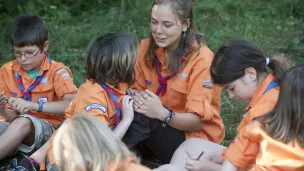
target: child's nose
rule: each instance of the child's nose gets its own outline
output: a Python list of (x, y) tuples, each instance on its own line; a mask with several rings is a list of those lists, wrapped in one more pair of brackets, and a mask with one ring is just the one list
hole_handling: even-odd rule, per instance
[(26, 61), (27, 59), (28, 58), (24, 55), (26, 54), (21, 54), (20, 59), (22, 61)]
[(233, 99), (235, 97), (234, 93), (228, 91), (229, 97), (231, 99)]

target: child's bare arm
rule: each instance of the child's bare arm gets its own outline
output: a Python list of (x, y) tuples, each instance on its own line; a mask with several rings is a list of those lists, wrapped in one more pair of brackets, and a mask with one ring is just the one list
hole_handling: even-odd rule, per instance
[[(70, 104), (73, 99), (76, 95), (76, 93), (74, 94), (67, 94), (63, 96), (63, 100), (61, 101), (54, 102), (50, 102), (43, 104), (43, 112), (55, 114), (60, 115), (64, 115), (64, 113), (66, 109)], [(35, 103), (37, 111), (40, 105), (36, 104)]]
[[(50, 113), (58, 115), (64, 115), (64, 113), (66, 109), (69, 105), (76, 94), (67, 94), (63, 96), (63, 100), (61, 101), (53, 102), (49, 102), (42, 104), (42, 111), (40, 112)], [(26, 113), (29, 111), (38, 111), (39, 109), (39, 104), (35, 102), (33, 102), (27, 101), (21, 98), (17, 98), (11, 97), (10, 99), (9, 97), (8, 104), (11, 106), (14, 111), (23, 114), (21, 113)]]
[(134, 117), (133, 102), (132, 97), (127, 95), (123, 97), (121, 109), (122, 119), (115, 129), (113, 131), (116, 136), (120, 139), (122, 139), (132, 122)]

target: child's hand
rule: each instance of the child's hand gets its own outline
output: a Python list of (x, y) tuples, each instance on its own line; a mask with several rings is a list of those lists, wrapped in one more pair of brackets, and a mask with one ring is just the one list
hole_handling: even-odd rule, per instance
[(134, 117), (133, 102), (133, 100), (131, 96), (127, 95), (125, 95), (122, 100), (122, 108), (121, 106), (122, 116), (123, 120), (130, 120), (132, 121)]
[(199, 160), (196, 160), (197, 157), (192, 157), (188, 159), (187, 159), (185, 168), (189, 170), (190, 171), (216, 171), (221, 169), (221, 165), (214, 163), (206, 159), (201, 157)]
[(203, 158), (217, 164), (221, 164), (225, 161), (224, 160), (221, 156), (222, 150), (218, 151), (209, 151), (211, 152), (206, 151), (202, 156), (201, 158)]
[(4, 107), (7, 103), (8, 101), (8, 97), (6, 97), (2, 92), (0, 95), (0, 107)]
[(36, 103), (32, 103), (34, 102), (27, 101), (21, 98), (17, 98), (11, 97), (8, 99), (8, 103), (12, 108), (13, 110), (21, 114), (27, 113), (30, 109), (31, 110), (37, 111), (39, 107), (40, 106)]
[(136, 95), (134, 94), (137, 93), (137, 91), (133, 89), (129, 88), (127, 90), (127, 94), (131, 96), (132, 96)]

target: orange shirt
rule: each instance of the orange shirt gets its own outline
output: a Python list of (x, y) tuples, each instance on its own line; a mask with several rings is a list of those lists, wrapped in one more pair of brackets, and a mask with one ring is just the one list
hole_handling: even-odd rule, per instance
[[(32, 92), (31, 97), (31, 102), (36, 102), (39, 100), (43, 100), (46, 102), (51, 102), (62, 101), (64, 94), (73, 94), (77, 92), (77, 88), (73, 82), (72, 74), (69, 68), (60, 63), (53, 60), (50, 63), (45, 56), (40, 68), (38, 75), (42, 75), (43, 71), (47, 71), (44, 76), (42, 80)], [(15, 74), (17, 71), (22, 78), (24, 87), (27, 89), (35, 80), (31, 80), (31, 79), (27, 73), (22, 67), (17, 60), (14, 60), (4, 64), (3, 65), (0, 70), (0, 92), (4, 92), (7, 97), (13, 97), (24, 98), (18, 86)], [(37, 117), (48, 121), (55, 126), (61, 123), (66, 117), (47, 113), (39, 113), (32, 111), (32, 114)]]
[(246, 143), (247, 141), (250, 142), (247, 147), (250, 147), (252, 153), (247, 153), (257, 158), (247, 162), (250, 163), (255, 162), (254, 168), (253, 166), (250, 171), (292, 171), (304, 171), (304, 148), (302, 148), (296, 143), (293, 145), (291, 141), (289, 144), (285, 144), (277, 140), (272, 139), (262, 128), (262, 125), (257, 121), (247, 126), (246, 127), (241, 134), (240, 141)]
[[(86, 80), (86, 82), (80, 86), (76, 96), (73, 100), (68, 108), (66, 109), (65, 114), (68, 117), (72, 116), (78, 113), (86, 113), (95, 117), (105, 123), (106, 123), (111, 129), (114, 125), (116, 114), (115, 107), (111, 97), (108, 96), (107, 92), (103, 89), (99, 83), (94, 83), (90, 80)], [(127, 84), (123, 83), (119, 83), (115, 89), (112, 85), (107, 84), (113, 91), (117, 97), (121, 105), (122, 98), (126, 94)], [(47, 154), (48, 159), (47, 159), (50, 164), (54, 164), (55, 163), (52, 150), (53, 146), (53, 137), (55, 136), (56, 132), (51, 137), (50, 143)], [(45, 169), (45, 162), (44, 159), (41, 163), (41, 170)]]
[(258, 149), (250, 147), (250, 141), (242, 141), (241, 139), (243, 131), (241, 130), (245, 129), (247, 125), (253, 122), (253, 119), (266, 113), (273, 109), (278, 99), (279, 93), (279, 88), (277, 87), (271, 89), (265, 93), (264, 93), (266, 89), (271, 82), (274, 78), (274, 74), (269, 74), (260, 84), (257, 88), (247, 108), (248, 111), (237, 128), (238, 134), (234, 141), (226, 148), (222, 155), (224, 159), (229, 161), (235, 166), (242, 169), (245, 169), (251, 166), (254, 163), (250, 163), (247, 161), (253, 161), (257, 157), (251, 154), (257, 153)]
[[(116, 115), (115, 107), (111, 97), (108, 96), (107, 92), (103, 89), (99, 83), (94, 83), (90, 80), (86, 80), (86, 83), (82, 84), (79, 88), (79, 90), (76, 96), (69, 106), (66, 110), (65, 112), (66, 116), (71, 116), (77, 113), (87, 113), (95, 117), (104, 122), (111, 128), (114, 126), (114, 123)], [(123, 83), (119, 83), (117, 86), (117, 89), (112, 86), (108, 84), (112, 89), (116, 95), (118, 99), (120, 104), (123, 97), (126, 94), (127, 84)]]
[[(211, 84), (210, 67), (214, 56), (212, 51), (207, 46), (201, 45), (199, 50), (188, 55), (185, 62), (187, 64), (178, 71), (177, 74), (170, 78), (167, 82), (167, 89), (166, 94), (160, 97), (160, 99), (164, 105), (175, 112), (186, 113), (194, 113), (200, 116), (204, 123), (200, 132), (185, 132), (186, 138), (196, 137), (206, 139), (220, 144), (224, 137), (224, 126), (220, 114), (220, 103), (221, 89), (219, 86)], [(139, 91), (147, 89), (155, 93), (159, 86), (158, 75), (155, 68), (150, 68), (145, 65), (144, 57), (149, 45), (149, 39), (145, 39), (141, 41), (139, 58), (135, 68), (136, 70), (136, 83), (131, 87)], [(170, 75), (167, 64), (165, 65), (164, 49), (159, 47), (156, 51), (158, 58), (161, 64), (161, 73), (163, 77)], [(194, 42), (194, 46), (198, 46), (198, 44)]]

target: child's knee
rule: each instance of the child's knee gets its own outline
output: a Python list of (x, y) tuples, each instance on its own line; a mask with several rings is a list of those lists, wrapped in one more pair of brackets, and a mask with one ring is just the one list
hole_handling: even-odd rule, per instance
[(5, 131), (7, 128), (9, 124), (6, 122), (4, 122), (0, 121), (0, 136), (4, 131), (5, 133)]
[(34, 126), (31, 120), (31, 119), (23, 117), (19, 117), (15, 119), (10, 123), (9, 127), (13, 127), (17, 130), (19, 130), (23, 132), (29, 133), (34, 131)]

